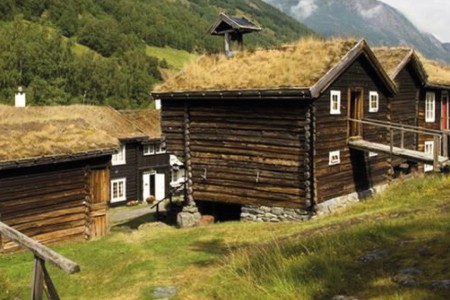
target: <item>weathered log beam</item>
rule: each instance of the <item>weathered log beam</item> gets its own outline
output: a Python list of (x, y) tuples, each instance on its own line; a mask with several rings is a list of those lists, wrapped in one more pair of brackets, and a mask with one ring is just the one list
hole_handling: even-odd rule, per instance
[(68, 274), (72, 274), (80, 271), (80, 267), (74, 262), (70, 260), (56, 252), (43, 245), (14, 229), (1, 222), (0, 223), (0, 233), (9, 239), (10, 239), (17, 243), (21, 247), (30, 251), (36, 256), (47, 262), (51, 263)]

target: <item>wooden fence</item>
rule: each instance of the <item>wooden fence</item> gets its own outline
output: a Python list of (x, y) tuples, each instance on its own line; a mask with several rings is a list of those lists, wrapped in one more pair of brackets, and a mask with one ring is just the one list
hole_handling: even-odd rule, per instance
[(48, 299), (55, 300), (60, 298), (48, 272), (45, 263), (49, 262), (63, 271), (68, 274), (76, 273), (80, 271), (80, 267), (74, 262), (68, 259), (54, 251), (42, 245), (36, 241), (3, 223), (0, 221), (0, 239), (2, 235), (15, 242), (22, 248), (34, 253), (34, 266), (32, 280), (32, 300), (42, 300), (45, 291), (45, 293)]

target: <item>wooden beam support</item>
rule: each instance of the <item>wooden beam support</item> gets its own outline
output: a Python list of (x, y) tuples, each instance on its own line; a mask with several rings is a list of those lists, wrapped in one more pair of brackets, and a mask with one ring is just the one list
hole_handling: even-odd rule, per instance
[(186, 194), (186, 200), (185, 198), (186, 205), (191, 206), (195, 205), (193, 194), (193, 190), (192, 185), (193, 187), (192, 172), (192, 163), (190, 135), (190, 124), (189, 105), (187, 99), (184, 106), (184, 148), (185, 160), (186, 184), (185, 188)]
[(80, 271), (80, 267), (74, 262), (34, 240), (16, 230), (1, 222), (0, 223), (0, 234), (1, 234), (15, 242), (22, 248), (30, 251), (37, 257), (44, 261), (49, 262), (65, 272), (69, 274), (76, 273)]

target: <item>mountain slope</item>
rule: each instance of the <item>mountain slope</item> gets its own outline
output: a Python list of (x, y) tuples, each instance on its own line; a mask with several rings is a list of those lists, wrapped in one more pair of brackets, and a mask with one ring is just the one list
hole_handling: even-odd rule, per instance
[(374, 45), (384, 45), (389, 46), (404, 45), (416, 48), (429, 58), (443, 60), (450, 64), (450, 57), (440, 41), (430, 34), (421, 32), (405, 17), (397, 10), (386, 4), (376, 0), (264, 0), (273, 5), (302, 22), (317, 32), (326, 36), (348, 36), (360, 38), (364, 38)]
[(86, 0), (64, 1), (60, 0), (24, 1), (5, 0), (0, 2), (0, 35), (2, 42), (0, 46), (0, 102), (11, 103), (18, 85), (25, 86), (29, 104), (51, 104), (74, 103), (108, 104), (118, 108), (147, 106), (149, 102), (152, 85), (159, 81), (169, 68), (180, 68), (184, 60), (189, 60), (189, 53), (218, 52), (222, 47), (223, 39), (206, 35), (207, 30), (221, 12), (248, 17), (263, 27), (264, 31), (246, 36), (244, 45), (249, 48), (261, 46), (274, 46), (295, 40), (304, 35), (314, 34), (307, 27), (260, 0)]

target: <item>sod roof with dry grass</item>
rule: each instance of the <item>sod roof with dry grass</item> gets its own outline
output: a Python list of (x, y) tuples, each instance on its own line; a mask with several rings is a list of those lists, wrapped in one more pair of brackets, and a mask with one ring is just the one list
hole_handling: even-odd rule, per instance
[(141, 109), (139, 110), (123, 110), (119, 111), (120, 113), (138, 128), (145, 133), (148, 137), (152, 139), (161, 137), (160, 110), (152, 109)]
[(398, 67), (404, 60), (412, 51), (413, 49), (400, 47), (396, 48), (378, 47), (380, 48), (374, 48), (372, 49), (377, 58), (388, 75), (392, 78), (394, 74)]
[(0, 105), (0, 127), (2, 134), (0, 134), (0, 162), (45, 157), (51, 157), (99, 151), (117, 149), (119, 145), (119, 139), (138, 138), (145, 137), (144, 133), (139, 130), (114, 109), (108, 107), (88, 106), (77, 105), (71, 106), (35, 107), (18, 108)]
[(357, 40), (332, 39), (326, 40), (309, 37), (301, 40), (294, 44), (288, 45), (275, 49), (263, 49), (241, 52), (230, 58), (223, 55), (206, 56), (194, 63), (188, 66), (181, 72), (155, 88), (155, 92), (181, 92), (186, 91), (264, 89), (291, 88), (295, 87), (302, 88), (311, 87), (332, 68), (339, 63), (350, 50), (357, 45)]
[(425, 58), (419, 54), (420, 59), (425, 70), (428, 75), (428, 83), (432, 85), (442, 85), (450, 87), (450, 66), (443, 63), (431, 60)]

